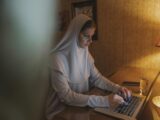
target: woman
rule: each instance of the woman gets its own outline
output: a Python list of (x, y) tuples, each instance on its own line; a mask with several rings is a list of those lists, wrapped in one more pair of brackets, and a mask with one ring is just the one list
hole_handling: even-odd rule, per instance
[[(74, 106), (79, 106), (84, 107), (82, 106), (99, 107), (109, 107), (113, 102), (117, 102), (120, 104), (125, 103), (124, 99), (125, 99), (131, 96), (131, 94), (129, 90), (118, 85), (110, 81), (99, 73), (97, 69), (94, 64), (94, 61), (88, 50), (88, 46), (92, 43), (92, 37), (94, 34), (96, 28), (94, 23), (92, 19), (85, 15), (81, 14), (73, 19), (65, 35), (59, 44), (52, 50), (51, 55), (51, 84), (52, 88), (51, 89), (55, 92), (50, 92), (47, 111), (47, 115), (48, 119), (52, 117), (59, 110), (54, 110), (54, 113), (53, 110), (54, 108), (59, 103), (63, 103)], [(87, 95), (83, 93), (90, 91), (88, 90), (93, 86), (97, 87), (101, 89), (110, 91), (114, 93), (116, 93), (108, 96)], [(122, 97), (116, 94), (117, 93), (121, 93)]]

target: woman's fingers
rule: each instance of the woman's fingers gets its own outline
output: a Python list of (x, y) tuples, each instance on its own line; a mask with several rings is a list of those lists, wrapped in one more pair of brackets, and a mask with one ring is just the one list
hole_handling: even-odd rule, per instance
[(122, 97), (126, 100), (124, 101), (128, 101), (131, 97), (131, 91), (124, 87), (121, 89), (122, 95)]
[(117, 94), (112, 94), (108, 96), (109, 98), (109, 100), (110, 106), (115, 105), (115, 103), (123, 105), (128, 105), (128, 104), (124, 99), (124, 98)]
[(125, 103), (124, 99), (120, 96), (116, 94), (115, 94), (113, 98), (113, 101), (119, 104), (121, 104)]

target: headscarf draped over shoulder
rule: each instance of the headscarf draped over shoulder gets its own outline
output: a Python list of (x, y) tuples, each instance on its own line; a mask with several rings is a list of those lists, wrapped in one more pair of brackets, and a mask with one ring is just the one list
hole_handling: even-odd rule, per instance
[[(78, 45), (79, 43), (79, 33), (84, 24), (89, 20), (91, 20), (92, 19), (87, 16), (82, 14), (80, 14), (72, 20), (70, 25), (66, 33), (58, 45), (52, 50), (52, 54), (51, 55), (53, 59), (51, 59), (51, 64), (53, 64), (53, 68), (59, 71), (60, 71), (67, 76), (68, 76), (69, 79), (68, 79), (70, 83), (73, 82), (77, 82), (77, 83), (88, 80), (89, 70), (88, 63), (88, 59), (90, 55), (89, 50), (88, 52), (88, 47), (84, 48), (82, 48)], [(82, 86), (84, 86), (83, 84)]]

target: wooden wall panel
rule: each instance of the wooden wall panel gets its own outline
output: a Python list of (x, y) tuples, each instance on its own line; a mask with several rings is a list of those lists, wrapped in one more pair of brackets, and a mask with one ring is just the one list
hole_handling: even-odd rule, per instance
[(99, 37), (97, 42), (93, 43), (90, 49), (95, 59), (95, 62), (100, 71), (105, 74), (112, 72), (124, 65), (135, 66), (146, 68), (160, 69), (160, 55), (158, 55), (160, 52), (160, 48), (154, 47), (154, 43), (156, 39), (160, 36), (160, 12), (159, 14), (160, 6), (160, 0), (145, 0), (147, 1), (141, 0), (97, 0), (97, 7), (98, 27)]

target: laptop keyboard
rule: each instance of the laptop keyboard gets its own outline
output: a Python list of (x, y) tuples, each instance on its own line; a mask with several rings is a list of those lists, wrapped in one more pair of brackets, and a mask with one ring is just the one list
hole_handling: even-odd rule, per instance
[(128, 105), (119, 105), (116, 107), (114, 107), (116, 108), (112, 111), (115, 112), (126, 115), (131, 116), (132, 116), (136, 108), (140, 102), (141, 98), (136, 96), (132, 96), (132, 98), (128, 101)]

